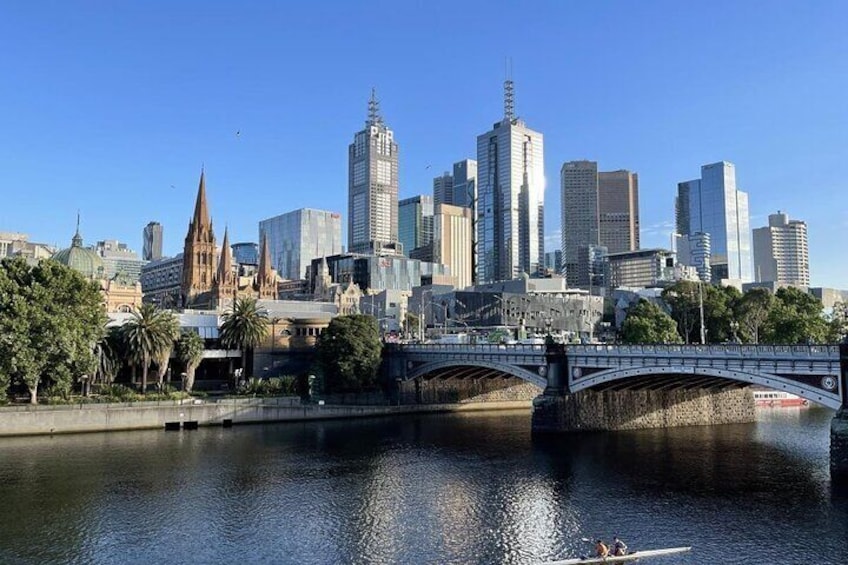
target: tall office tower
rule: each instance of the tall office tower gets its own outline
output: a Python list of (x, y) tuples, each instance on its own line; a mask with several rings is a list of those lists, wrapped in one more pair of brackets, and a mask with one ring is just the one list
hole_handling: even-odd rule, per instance
[(445, 204), (454, 204), (454, 178), (450, 173), (446, 172), (441, 175), (433, 179), (433, 199), (434, 205)]
[(768, 226), (759, 228), (753, 230), (753, 246), (756, 282), (773, 282), (782, 285), (809, 287), (810, 283), (807, 229), (806, 222), (798, 220), (790, 220), (787, 214), (779, 211), (775, 214), (770, 214), (768, 218)]
[(674, 234), (675, 246), (678, 263), (695, 268), (698, 274), (698, 279), (704, 282), (711, 282), (712, 278), (711, 265), (711, 248), (710, 235), (702, 232), (695, 233), (686, 235)]
[(748, 194), (736, 188), (735, 166), (731, 163), (723, 161), (702, 166), (700, 179), (678, 183), (676, 207), (677, 234), (686, 235), (702, 232), (710, 235), (712, 280), (716, 282), (725, 279), (747, 282), (753, 282), (752, 253), (752, 240), (749, 219)]
[(545, 252), (545, 269), (550, 272), (556, 274), (560, 274), (562, 271), (562, 250), (553, 250), (555, 251)]
[(342, 252), (341, 235), (341, 217), (338, 213), (307, 208), (303, 208), (260, 221), (259, 226), (259, 240), (266, 239), (270, 256), (271, 266), (284, 279), (302, 279), (306, 277), (306, 270), (314, 259), (338, 254)]
[(638, 174), (625, 170), (598, 173), (598, 205), (599, 237), (600, 245), (607, 247), (610, 253), (615, 253), (638, 250), (639, 246)]
[(400, 201), (398, 207), (399, 228), (398, 226), (399, 240), (403, 247), (404, 254), (410, 257), (413, 250), (426, 246), (433, 241), (434, 206), (432, 197), (427, 195), (419, 195)]
[(514, 115), (513, 81), (505, 80), (504, 118), (490, 130), (477, 138), (478, 187), (477, 226), (477, 283), (514, 279), (521, 273), (536, 273), (544, 263), (544, 163), (542, 134), (528, 128), (525, 123)]
[(594, 294), (595, 290), (605, 286), (605, 281), (606, 265), (608, 261), (609, 254), (608, 250), (605, 246), (595, 245), (579, 245), (577, 251), (577, 267), (572, 271), (576, 271), (577, 279), (575, 286), (587, 289)]
[(239, 242), (231, 245), (233, 260), (239, 265), (258, 265), (259, 261), (259, 244), (252, 242)]
[(563, 255), (562, 261), (568, 286), (577, 287), (580, 283), (578, 249), (582, 246), (599, 245), (598, 198), (598, 176), (597, 163), (593, 161), (583, 160), (564, 163), (561, 169), (561, 244)]
[(457, 288), (464, 289), (472, 284), (472, 212), (470, 208), (441, 204), (435, 207), (433, 243), (433, 262), (448, 266), (451, 274), (456, 280)]
[(143, 231), (143, 246), (142, 259), (146, 261), (154, 261), (162, 258), (163, 232), (162, 224), (151, 220), (145, 227)]
[(142, 259), (124, 243), (114, 240), (105, 240), (97, 242), (93, 249), (101, 257), (104, 270), (104, 278), (117, 280), (124, 284), (134, 284), (139, 281), (142, 267), (147, 262)]
[(562, 237), (563, 261), (568, 284), (577, 286), (580, 276), (574, 271), (577, 266), (577, 249), (581, 246), (601, 245), (607, 248), (610, 254), (637, 250), (639, 245), (638, 175), (627, 170), (620, 170), (609, 172), (598, 172), (596, 162), (584, 160), (564, 163), (561, 172)]
[(398, 145), (394, 142), (393, 132), (385, 124), (379, 110), (379, 104), (374, 90), (372, 90), (366, 127), (355, 135), (354, 141), (349, 147), (349, 186), (348, 251), (356, 253), (371, 253), (398, 241)]

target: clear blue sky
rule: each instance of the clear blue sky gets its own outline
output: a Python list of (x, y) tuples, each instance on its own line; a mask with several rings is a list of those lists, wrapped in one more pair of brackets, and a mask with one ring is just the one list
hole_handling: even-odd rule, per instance
[(505, 57), (512, 57), (517, 113), (545, 137), (547, 233), (559, 230), (559, 169), (564, 160), (597, 159), (602, 170), (626, 168), (639, 172), (643, 247), (668, 245), (677, 182), (698, 177), (700, 165), (724, 159), (736, 163), (738, 186), (750, 194), (752, 227), (764, 226), (767, 214), (780, 209), (809, 223), (813, 284), (847, 288), (848, 137), (848, 2), (829, 2), (595, 2), (244, 2), (190, 1), (83, 2), (18, 0), (3, 3), (0, 14), (0, 231), (23, 231), (36, 241), (69, 245), (79, 208), (85, 242), (119, 238), (140, 252), (142, 227), (151, 219), (163, 223), (166, 254), (179, 253), (191, 213), (201, 165), (205, 163), (210, 206), (219, 239), (228, 224), (232, 241), (257, 240), (258, 220), (305, 206), (347, 213), (347, 146), (364, 122), (370, 88), (376, 86), (386, 121), (393, 128), (401, 150), (401, 197), (432, 191), (432, 177), (462, 158), (475, 157), (475, 137), (501, 118)]

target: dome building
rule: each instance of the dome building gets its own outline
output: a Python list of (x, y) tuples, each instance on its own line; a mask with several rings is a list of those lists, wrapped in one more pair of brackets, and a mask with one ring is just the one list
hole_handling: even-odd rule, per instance
[(107, 312), (130, 312), (139, 307), (142, 301), (141, 283), (129, 284), (123, 284), (115, 278), (107, 279), (103, 260), (95, 250), (83, 246), (83, 239), (79, 231), (79, 217), (76, 231), (71, 242), (71, 247), (57, 251), (51, 259), (80, 273), (87, 279), (94, 281), (99, 284)]

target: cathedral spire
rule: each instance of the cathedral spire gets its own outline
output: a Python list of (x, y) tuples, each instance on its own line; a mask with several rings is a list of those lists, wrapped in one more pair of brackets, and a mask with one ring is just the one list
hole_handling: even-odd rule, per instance
[(259, 299), (277, 299), (277, 294), (276, 281), (272, 269), (269, 247), (266, 234), (262, 234), (261, 252), (260, 256), (256, 287)]
[(267, 235), (263, 234), (262, 238), (261, 251), (259, 263), (259, 269), (258, 273), (261, 280), (269, 280), (271, 276), (271, 264), (270, 253), (267, 240)]
[(210, 226), (207, 201), (206, 197), (205, 176), (205, 170), (202, 168), (199, 185), (193, 219), (192, 223), (194, 224), (196, 228)]
[(227, 227), (225, 230), (219, 264), (218, 267), (218, 283), (221, 284), (226, 282), (232, 271), (232, 251), (229, 244)]

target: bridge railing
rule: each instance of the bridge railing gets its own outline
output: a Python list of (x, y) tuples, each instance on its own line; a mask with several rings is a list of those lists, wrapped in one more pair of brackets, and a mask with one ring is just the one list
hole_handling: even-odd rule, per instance
[(567, 353), (582, 355), (636, 355), (659, 356), (679, 355), (698, 356), (717, 356), (800, 357), (833, 358), (839, 356), (839, 346), (835, 345), (763, 345), (741, 344), (699, 345), (680, 345), (676, 344), (662, 345), (623, 345), (590, 344), (586, 345), (571, 345), (564, 347)]
[(492, 344), (488, 343), (466, 344), (454, 344), (434, 343), (430, 344), (416, 343), (409, 343), (405, 344), (387, 344), (387, 349), (400, 352), (457, 352), (471, 350), (482, 352), (513, 352), (517, 353), (526, 352), (543, 353), (547, 350), (545, 344)]

